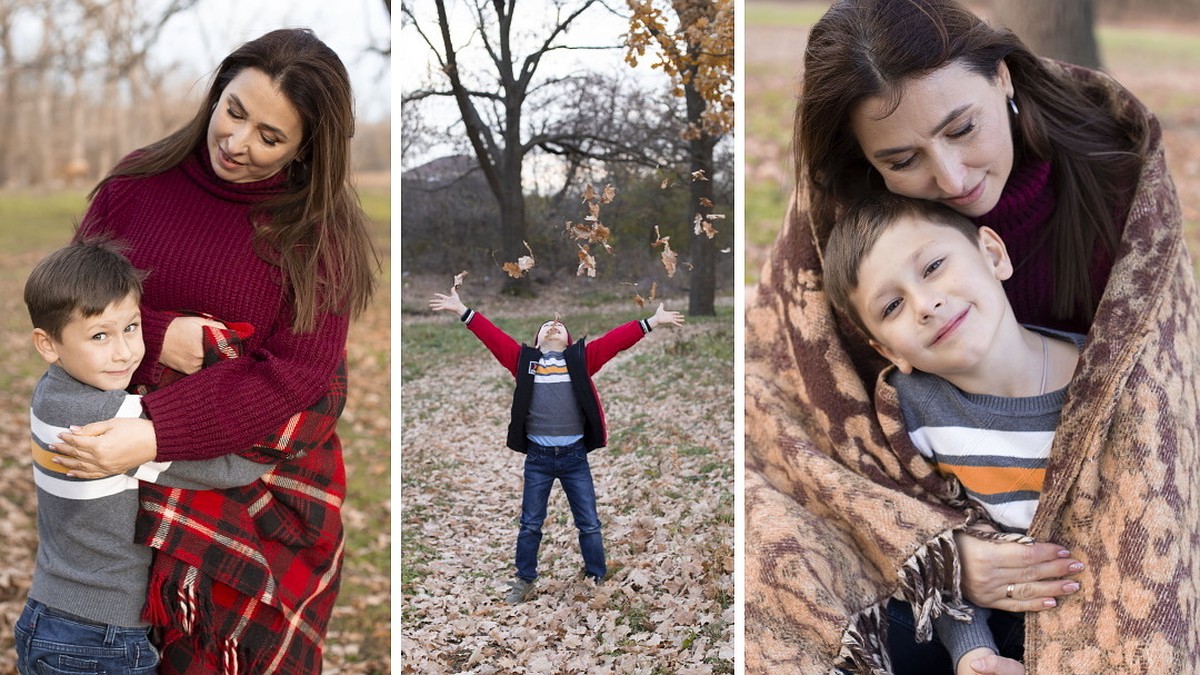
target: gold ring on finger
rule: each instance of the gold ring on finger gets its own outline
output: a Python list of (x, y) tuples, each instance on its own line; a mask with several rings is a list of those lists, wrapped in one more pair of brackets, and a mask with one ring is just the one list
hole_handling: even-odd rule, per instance
[(1007, 585), (1005, 594), (1006, 598), (1011, 599), (1014, 597), (1015, 584), (1011, 583)]

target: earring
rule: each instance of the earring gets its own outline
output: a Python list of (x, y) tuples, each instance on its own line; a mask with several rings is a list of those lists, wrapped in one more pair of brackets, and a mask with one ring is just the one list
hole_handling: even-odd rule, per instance
[(1008, 105), (1013, 115), (1015, 116), (1019, 115), (1019, 111), (1014, 99), (1015, 98), (1007, 98)]

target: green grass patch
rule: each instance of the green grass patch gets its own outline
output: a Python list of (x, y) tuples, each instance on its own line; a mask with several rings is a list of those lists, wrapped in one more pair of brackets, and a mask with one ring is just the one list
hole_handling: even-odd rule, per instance
[(748, 26), (778, 26), (799, 27), (811, 25), (817, 21), (828, 9), (828, 3), (808, 3), (752, 2), (746, 3), (743, 14), (743, 19)]
[(1143, 27), (1098, 26), (1096, 30), (1102, 61), (1107, 64), (1118, 63), (1128, 66), (1142, 66), (1154, 68), (1168, 62), (1187, 63), (1200, 63), (1200, 42), (1193, 34)]

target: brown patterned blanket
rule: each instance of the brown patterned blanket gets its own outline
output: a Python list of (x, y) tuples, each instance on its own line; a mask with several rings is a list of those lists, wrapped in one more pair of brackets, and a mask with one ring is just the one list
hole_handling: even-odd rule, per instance
[[(763, 273), (755, 304), (747, 311), (746, 384), (746, 672), (827, 673), (841, 667), (855, 673), (888, 673), (885, 602), (894, 595), (912, 603), (921, 630), (934, 615), (959, 608), (959, 567), (952, 533), (974, 519), (948, 483), (908, 444), (892, 389), (875, 386), (882, 363), (838, 324), (826, 301), (813, 230), (794, 202)], [(1086, 565), (1080, 590), (1051, 611), (1026, 614), (1026, 672), (1032, 675), (1200, 672), (1200, 295), (1184, 244), (1178, 197), (1165, 167), (1160, 126), (1151, 116), (1150, 151), (1139, 180), (1114, 267), (1068, 395), (1030, 537), (1066, 546)], [(1114, 101), (1141, 106), (1114, 89)]]

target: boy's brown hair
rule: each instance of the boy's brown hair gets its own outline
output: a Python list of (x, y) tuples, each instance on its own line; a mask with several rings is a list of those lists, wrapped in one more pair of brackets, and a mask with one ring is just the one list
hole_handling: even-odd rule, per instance
[(132, 294), (140, 302), (145, 272), (135, 269), (123, 253), (123, 246), (110, 238), (90, 238), (74, 242), (52, 253), (37, 264), (26, 281), (24, 289), (24, 299), (34, 328), (43, 329), (54, 341), (61, 341), (63, 328), (76, 316), (89, 317), (99, 315), (112, 304)]
[(974, 243), (979, 241), (978, 229), (969, 219), (946, 206), (933, 202), (883, 192), (871, 195), (857, 202), (843, 213), (834, 225), (823, 253), (824, 282), (826, 294), (834, 308), (849, 317), (860, 331), (867, 337), (873, 337), (849, 297), (858, 287), (860, 266), (884, 233), (904, 216), (957, 230)]

